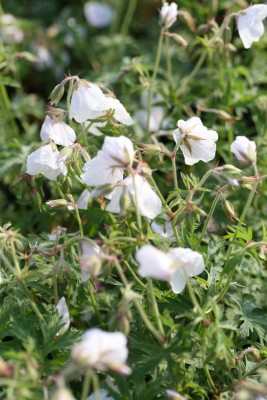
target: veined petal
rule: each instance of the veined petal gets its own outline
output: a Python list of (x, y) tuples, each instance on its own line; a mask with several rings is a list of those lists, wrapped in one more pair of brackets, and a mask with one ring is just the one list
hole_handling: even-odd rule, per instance
[(119, 181), (123, 179), (123, 170), (120, 168), (111, 168), (109, 163), (106, 162), (103, 157), (101, 150), (96, 157), (86, 163), (83, 168), (84, 171), (81, 177), (85, 184), (89, 186), (99, 186), (109, 184), (115, 184)]

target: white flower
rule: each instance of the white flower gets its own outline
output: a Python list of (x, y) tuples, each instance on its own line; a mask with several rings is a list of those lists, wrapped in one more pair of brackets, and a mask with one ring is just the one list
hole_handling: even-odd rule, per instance
[(238, 160), (239, 161), (246, 164), (250, 164), (256, 161), (257, 156), (256, 149), (256, 145), (254, 141), (250, 141), (247, 137), (243, 136), (237, 136), (235, 140), (231, 145), (231, 152), (235, 155)]
[(87, 186), (100, 186), (110, 184), (115, 184), (123, 179), (123, 168), (125, 168), (132, 165), (134, 154), (134, 149), (131, 140), (123, 136), (117, 137), (117, 138), (106, 136), (101, 151), (99, 151), (96, 157), (86, 163), (83, 168), (83, 173), (81, 178)]
[(245, 48), (250, 48), (253, 42), (257, 42), (264, 33), (264, 25), (262, 21), (267, 17), (267, 4), (256, 4), (258, 5), (253, 5), (244, 10), (238, 13), (237, 17), (237, 26), (239, 34)]
[(57, 335), (63, 335), (68, 329), (70, 325), (70, 317), (68, 308), (66, 302), (65, 297), (62, 297), (58, 303), (56, 309), (56, 310), (61, 317), (61, 322), (64, 323), (63, 327), (58, 331)]
[(174, 130), (173, 135), (176, 144), (182, 140), (180, 147), (182, 151), (187, 165), (192, 165), (200, 161), (209, 162), (215, 157), (216, 147), (215, 143), (218, 139), (218, 134), (213, 130), (206, 128), (198, 117), (193, 117), (186, 121), (180, 119), (177, 124), (178, 129)]
[(127, 375), (131, 373), (131, 369), (126, 364), (128, 353), (126, 336), (120, 332), (115, 332), (109, 333), (96, 328), (95, 328), (85, 332), (81, 341), (74, 346), (72, 352), (72, 357), (73, 361), (83, 368), (93, 368), (105, 371), (109, 369)]
[(101, 249), (95, 242), (91, 241), (83, 241), (81, 244), (81, 253), (79, 257), (81, 269), (82, 277), (82, 281), (84, 282), (90, 279), (91, 275), (96, 276), (100, 273), (101, 265), (101, 258), (102, 254), (103, 254)]
[(7, 43), (19, 43), (23, 42), (24, 38), (24, 33), (22, 29), (20, 29), (19, 25), (19, 21), (11, 14), (4, 14), (0, 16), (0, 37)]
[(143, 277), (150, 277), (161, 280), (166, 281), (170, 280), (175, 271), (175, 266), (172, 257), (168, 256), (168, 254), (161, 251), (157, 249), (151, 245), (144, 245), (137, 251), (136, 255), (136, 259), (140, 266), (137, 272)]
[[(149, 123), (149, 131), (152, 132), (158, 132), (165, 112), (164, 108), (159, 106), (156, 106), (151, 108)], [(139, 122), (145, 130), (147, 126), (147, 122), (148, 114), (146, 110), (138, 110), (135, 114), (136, 117)]]
[(115, 184), (123, 179), (123, 170), (120, 168), (111, 167), (109, 163), (105, 159), (102, 151), (99, 151), (97, 156), (91, 160), (85, 163), (83, 167), (83, 173), (81, 176), (81, 178), (86, 185), (91, 186), (100, 186), (108, 184)]
[(103, 28), (109, 25), (110, 25), (114, 18), (115, 14), (113, 8), (106, 4), (98, 2), (87, 2), (84, 6), (84, 11), (85, 17), (88, 23), (92, 26), (98, 28)]
[(51, 145), (46, 145), (31, 153), (27, 158), (27, 168), (26, 172), (31, 175), (35, 176), (41, 173), (47, 178), (51, 180), (56, 180), (59, 175), (61, 174), (65, 176), (67, 175), (67, 169), (64, 163), (64, 161), (60, 156), (58, 151), (53, 149)]
[(97, 86), (91, 83), (85, 84), (79, 82), (78, 89), (73, 91), (70, 108), (69, 115), (71, 119), (74, 118), (78, 123), (82, 123), (87, 121), (87, 119), (92, 119), (99, 118), (103, 114), (101, 109), (100, 111), (98, 106), (105, 102), (105, 96), (101, 89)]
[(178, 13), (177, 8), (177, 3), (176, 5), (173, 1), (170, 5), (166, 1), (162, 7), (160, 11), (160, 21), (161, 25), (165, 28), (169, 28), (173, 25), (177, 18)]
[(166, 253), (157, 249), (151, 245), (145, 245), (138, 250), (136, 254), (136, 259), (140, 265), (138, 272), (141, 276), (157, 279), (169, 282), (174, 293), (181, 293), (185, 288), (188, 277), (198, 275), (203, 272), (205, 267), (202, 255), (201, 254), (190, 249), (180, 248), (174, 248)]
[(51, 119), (49, 116), (46, 116), (45, 120), (42, 126), (40, 135), (42, 140), (46, 143), (47, 143), (51, 140), (52, 140), (58, 145), (67, 146), (65, 147), (70, 146), (74, 143), (76, 139), (76, 135), (73, 129), (68, 125), (62, 121), (59, 121), (55, 119)]
[(157, 234), (161, 235), (162, 237), (167, 238), (172, 241), (176, 240), (175, 239), (175, 238), (171, 221), (167, 214), (164, 214), (159, 217), (167, 222), (163, 224), (160, 224), (155, 221), (152, 222), (151, 227), (152, 231)]
[[(120, 183), (110, 195), (111, 200), (106, 209), (108, 211), (114, 213), (121, 213), (121, 196), (124, 195), (128, 196), (130, 201), (136, 206), (136, 196), (138, 208), (140, 215), (144, 216), (148, 218), (153, 219), (160, 213), (162, 208), (162, 204), (160, 199), (151, 187), (145, 178), (137, 174), (134, 177), (130, 176), (120, 182)], [(136, 193), (134, 192), (136, 187)], [(133, 178), (135, 181), (134, 183)]]
[(133, 124), (133, 121), (129, 114), (119, 100), (105, 95), (99, 87), (91, 83), (83, 81), (84, 82), (79, 82), (78, 87), (72, 94), (70, 109), (70, 118), (74, 118), (78, 123), (82, 123), (87, 121), (89, 119), (95, 119), (101, 117), (105, 117), (108, 111), (114, 110), (114, 118), (119, 122), (126, 125), (130, 125)]
[(105, 389), (99, 389), (97, 393), (96, 392), (90, 395), (87, 399), (88, 400), (114, 400)]
[(104, 142), (102, 149), (104, 157), (111, 167), (124, 167), (131, 166), (133, 162), (134, 154), (134, 150), (132, 141), (128, 138), (124, 136), (116, 137), (112, 137), (106, 136)]

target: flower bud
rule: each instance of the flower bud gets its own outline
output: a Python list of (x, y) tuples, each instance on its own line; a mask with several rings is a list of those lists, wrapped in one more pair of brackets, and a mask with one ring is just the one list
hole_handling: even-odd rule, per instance
[(64, 209), (69, 207), (70, 206), (74, 207), (73, 206), (71, 203), (64, 199), (54, 199), (56, 200), (51, 200), (46, 202), (46, 203), (49, 207), (54, 208)]
[(173, 33), (168, 35), (168, 36), (172, 38), (175, 42), (182, 46), (186, 47), (188, 44), (188, 43), (182, 36), (178, 34)]
[(129, 206), (131, 202), (130, 196), (128, 192), (125, 190), (124, 189), (123, 193), (120, 198), (120, 206), (122, 214), (126, 214), (125, 213)]
[(49, 97), (50, 97), (51, 101), (50, 100), (51, 105), (55, 104), (56, 106), (62, 97), (64, 93), (64, 85), (60, 84), (59, 84), (55, 86), (55, 87), (51, 93)]
[(242, 186), (243, 187), (248, 189), (252, 189), (253, 184), (257, 182), (259, 182), (259, 178), (255, 176), (250, 176), (252, 177), (242, 177), (239, 181)]
[(115, 185), (113, 184), (106, 184), (98, 187), (91, 192), (91, 197), (102, 197), (106, 196), (112, 192), (115, 187)]
[(228, 174), (232, 176), (237, 176), (241, 174), (243, 172), (238, 168), (237, 168), (234, 166), (229, 164), (225, 164), (224, 166), (218, 167), (214, 169), (215, 172), (222, 173), (222, 172)]
[(152, 156), (156, 156), (162, 153), (162, 149), (161, 145), (148, 144), (144, 144), (143, 147), (143, 152), (147, 154)]
[(232, 31), (230, 27), (228, 26), (226, 26), (223, 33), (224, 40), (225, 44), (229, 44), (231, 41), (232, 35)]
[(238, 220), (237, 216), (236, 215), (232, 205), (231, 204), (228, 200), (224, 200), (222, 204), (222, 206), (226, 214), (231, 221), (233, 221), (233, 219)]
[(235, 140), (232, 144), (231, 147), (231, 151), (236, 157), (239, 161), (245, 164), (251, 164), (255, 162), (257, 158), (256, 147), (256, 146), (255, 142), (249, 140), (247, 137), (243, 136), (237, 136)]

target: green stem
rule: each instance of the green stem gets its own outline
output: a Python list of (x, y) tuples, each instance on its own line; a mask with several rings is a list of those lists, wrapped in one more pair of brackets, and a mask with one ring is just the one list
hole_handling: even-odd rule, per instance
[(178, 91), (176, 92), (176, 96), (179, 97), (183, 92), (188, 83), (188, 82), (192, 81), (193, 78), (197, 73), (203, 64), (207, 56), (207, 54), (203, 52), (193, 70), (191, 72), (182, 82), (180, 86)]
[[(135, 306), (138, 311), (141, 318), (148, 329), (159, 342), (164, 342), (164, 338), (162, 336), (154, 327), (148, 318), (143, 308), (137, 299), (133, 299)], [(114, 264), (116, 268), (121, 280), (126, 288), (127, 287), (130, 286), (129, 285), (126, 277), (117, 259), (114, 259)]]
[(83, 235), (84, 237), (82, 224), (79, 212), (77, 205), (74, 205), (75, 209), (76, 218), (78, 222), (80, 234), (81, 237), (83, 237)]
[(136, 182), (135, 175), (132, 170), (131, 172), (132, 178), (133, 179), (134, 197), (134, 202), (136, 214), (137, 222), (138, 229), (141, 236), (142, 236), (142, 224), (141, 217), (138, 204), (138, 196)]
[[(166, 201), (162, 195), (153, 177), (151, 175), (150, 180), (151, 182), (161, 200), (165, 208), (168, 213), (173, 214), (171, 208), (167, 205)], [(178, 246), (180, 246), (181, 242), (177, 228), (174, 222), (175, 221), (171, 219), (172, 226), (173, 230), (176, 240)]]
[(217, 389), (213, 381), (208, 368), (205, 362), (203, 362), (203, 368), (207, 379), (210, 386), (212, 390), (216, 392), (217, 390)]
[(162, 336), (165, 336), (165, 334), (163, 326), (161, 320), (157, 302), (154, 291), (153, 283), (151, 279), (148, 279), (148, 285), (149, 293), (153, 309), (157, 325), (160, 332)]
[(128, 7), (126, 15), (121, 28), (121, 33), (123, 36), (127, 36), (133, 17), (136, 8), (137, 2), (137, 0), (130, 0), (128, 4)]
[(194, 306), (194, 307), (202, 318), (204, 319), (205, 317), (204, 313), (202, 309), (199, 304), (192, 287), (190, 277), (187, 277), (187, 287), (189, 296)]
[(58, 276), (57, 265), (56, 267), (55, 257), (53, 256), (51, 257), (53, 268), (53, 281), (54, 293), (54, 297), (55, 305), (59, 304), (58, 303), (59, 298), (58, 297), (58, 281), (57, 283)]
[(174, 186), (177, 191), (178, 187), (177, 173), (176, 160), (176, 156), (182, 142), (184, 138), (183, 135), (182, 135), (179, 140), (176, 144), (173, 152), (171, 156), (172, 160), (172, 168), (173, 172)]
[(149, 87), (148, 91), (147, 106), (147, 134), (149, 134), (150, 117), (151, 113), (151, 100), (153, 92), (154, 83), (157, 76), (160, 60), (162, 51), (163, 41), (163, 36), (161, 31), (160, 34), (158, 43), (157, 52), (154, 68), (154, 69), (151, 81)]
[(217, 193), (214, 199), (209, 212), (206, 218), (204, 226), (202, 232), (194, 249), (196, 251), (200, 244), (206, 232), (208, 225), (215, 210), (217, 204), (220, 197), (220, 193)]
[(81, 400), (86, 400), (89, 394), (91, 379), (91, 371), (89, 370), (87, 371), (86, 371), (83, 382), (81, 398)]
[[(254, 198), (256, 191), (259, 182), (256, 182), (253, 186), (251, 190), (248, 198), (240, 218), (238, 223), (234, 234), (232, 240), (229, 245), (226, 257), (225, 266), (229, 260), (232, 253), (233, 245), (237, 237), (237, 235), (242, 225), (247, 213), (250, 206)], [(217, 297), (216, 300), (217, 303), (223, 298), (229, 287), (235, 271), (236, 266), (235, 266), (229, 275), (229, 276), (224, 287)], [(219, 288), (220, 287), (222, 282), (223, 276), (223, 271), (220, 279), (218, 283)]]
[(97, 318), (100, 325), (101, 326), (103, 326), (103, 323), (102, 318), (97, 305), (92, 288), (92, 284), (90, 281), (88, 287), (89, 292), (89, 296), (93, 307)]
[(166, 37), (165, 42), (166, 40), (166, 45), (167, 59), (167, 63), (168, 77), (169, 83), (172, 83), (173, 81), (172, 62), (171, 53), (170, 38), (168, 37)]
[(71, 97), (73, 89), (74, 81), (72, 78), (69, 82), (69, 86), (67, 96), (67, 106), (68, 114), (69, 122), (70, 124), (71, 120), (69, 116), (70, 107), (71, 101)]
[(124, 263), (126, 267), (134, 279), (143, 289), (147, 290), (147, 287), (146, 286), (138, 277), (130, 266), (128, 262), (125, 260), (124, 259)]

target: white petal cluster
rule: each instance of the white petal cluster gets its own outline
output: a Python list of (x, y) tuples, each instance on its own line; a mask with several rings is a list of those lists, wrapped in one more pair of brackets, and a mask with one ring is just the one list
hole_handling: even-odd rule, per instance
[(104, 28), (110, 25), (113, 20), (115, 16), (115, 13), (113, 8), (109, 5), (104, 3), (92, 1), (89, 2), (85, 3), (84, 8), (84, 14), (87, 21), (91, 26), (98, 28)]
[(79, 123), (83, 123), (90, 119), (94, 119), (102, 117), (105, 117), (108, 111), (113, 110), (114, 112), (114, 118), (120, 123), (127, 125), (133, 124), (133, 121), (129, 114), (119, 100), (109, 96), (105, 95), (99, 87), (93, 84), (88, 82), (83, 81), (78, 83), (78, 88), (73, 92), (71, 100), (70, 111), (69, 115)]
[(231, 152), (235, 155), (238, 160), (239, 161), (245, 164), (250, 164), (256, 161), (257, 156), (256, 149), (256, 144), (254, 141), (250, 141), (247, 137), (243, 136), (237, 136), (235, 140), (231, 145)]
[(63, 335), (68, 329), (70, 325), (70, 317), (68, 308), (66, 302), (65, 297), (62, 297), (58, 303), (56, 310), (61, 317), (62, 318), (61, 322), (64, 324), (60, 330), (58, 331), (57, 335)]
[(216, 145), (215, 143), (218, 139), (218, 135), (216, 131), (207, 128), (203, 125), (201, 120), (197, 117), (193, 117), (186, 121), (180, 119), (177, 124), (178, 129), (174, 130), (173, 135), (176, 144), (182, 140), (180, 147), (182, 151), (187, 165), (193, 165), (200, 161), (208, 162), (212, 160), (215, 156), (216, 150)]
[(52, 140), (55, 144), (67, 147), (73, 145), (76, 139), (76, 135), (73, 129), (63, 121), (59, 121), (56, 119), (52, 119), (48, 116), (46, 116), (45, 120), (42, 126), (40, 135), (43, 142), (48, 143)]
[(267, 4), (257, 4), (251, 6), (244, 10), (238, 13), (237, 17), (237, 26), (239, 34), (244, 46), (246, 49), (250, 48), (253, 43), (259, 41), (260, 37), (264, 34), (264, 25), (262, 21), (267, 17)]
[(123, 168), (125, 168), (132, 165), (134, 156), (134, 149), (131, 140), (123, 136), (117, 137), (118, 138), (106, 136), (101, 150), (98, 152), (96, 157), (86, 163), (83, 168), (83, 173), (81, 178), (87, 186), (100, 186), (108, 184), (115, 184), (123, 179)]
[(65, 165), (64, 160), (60, 155), (59, 151), (54, 149), (50, 144), (43, 146), (32, 153), (27, 157), (27, 167), (26, 172), (31, 175), (35, 176), (41, 174), (41, 173), (47, 178), (54, 181), (61, 174), (66, 177), (67, 173), (67, 169)]
[(170, 4), (169, 4), (166, 2), (165, 2), (160, 11), (160, 24), (166, 29), (171, 27), (175, 22), (177, 18), (178, 13), (177, 8), (177, 4), (173, 2)]
[(138, 273), (142, 276), (157, 279), (164, 281), (168, 281), (170, 284), (174, 293), (181, 293), (185, 288), (188, 277), (190, 277), (201, 274), (205, 268), (204, 261), (202, 255), (199, 253), (190, 249), (182, 248), (173, 248), (166, 253), (157, 249), (151, 245), (145, 245), (138, 250), (136, 254), (136, 259), (140, 266), (139, 265)]
[(128, 358), (127, 340), (126, 336), (120, 332), (115, 332), (109, 333), (96, 328), (94, 328), (85, 332), (81, 341), (74, 346), (72, 350), (72, 359), (79, 367), (86, 368), (93, 368), (104, 371), (109, 369), (125, 375), (130, 374), (131, 370), (126, 364), (127, 356)]
[(144, 216), (150, 219), (154, 219), (161, 211), (162, 207), (162, 202), (158, 196), (151, 187), (146, 179), (137, 173), (134, 177), (130, 176), (123, 180), (119, 184), (111, 194), (111, 200), (106, 209), (108, 211), (114, 213), (119, 213), (122, 211), (121, 202), (122, 195), (126, 195), (130, 203), (134, 204), (134, 206), (138, 208), (140, 215)]

